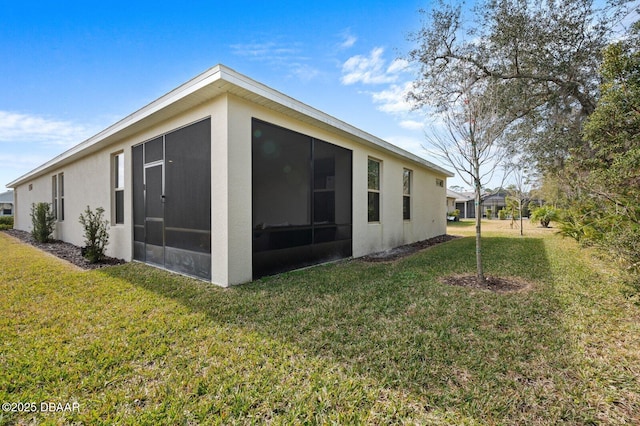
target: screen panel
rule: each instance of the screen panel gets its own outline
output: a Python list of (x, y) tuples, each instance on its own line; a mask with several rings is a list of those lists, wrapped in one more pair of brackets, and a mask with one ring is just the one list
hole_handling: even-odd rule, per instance
[(310, 188), (310, 173), (311, 141), (309, 137), (278, 127), (254, 120), (252, 150), (252, 165), (253, 169), (252, 186), (253, 212), (253, 229), (260, 229), (291, 226), (307, 226), (311, 225)]
[(145, 168), (145, 192), (146, 218), (164, 218), (163, 205), (163, 184), (162, 165), (156, 166)]
[(351, 256), (352, 190), (352, 154), (350, 150), (254, 119), (252, 144), (253, 274), (255, 278), (332, 260)]
[(162, 160), (164, 156), (163, 153), (163, 137), (159, 137), (155, 139), (145, 143), (144, 146), (144, 163), (146, 164)]
[(211, 279), (211, 120), (209, 118), (164, 135), (132, 148), (133, 180), (134, 258), (182, 273), (206, 279)]
[(211, 227), (211, 148), (210, 144), (211, 126), (211, 120), (205, 120), (165, 135), (166, 172), (165, 195), (165, 219), (167, 227), (210, 231)]

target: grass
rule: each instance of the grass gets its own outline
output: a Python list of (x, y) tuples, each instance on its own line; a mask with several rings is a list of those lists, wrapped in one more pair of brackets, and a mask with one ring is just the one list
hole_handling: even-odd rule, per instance
[[(80, 403), (79, 411), (68, 413), (0, 413), (0, 423), (84, 424), (401, 424), (640, 424), (640, 307), (627, 300), (613, 270), (573, 243), (549, 231), (528, 226), (523, 239), (506, 221), (483, 222), (486, 273), (519, 277), (534, 283), (528, 292), (499, 294), (439, 284), (438, 277), (474, 271), (474, 239), (460, 238), (392, 263), (370, 264), (355, 260), (288, 273), (225, 290), (136, 263), (89, 272), (80, 271), (0, 233), (0, 336), (0, 402)], [(473, 235), (474, 227), (449, 227), (452, 234)]]

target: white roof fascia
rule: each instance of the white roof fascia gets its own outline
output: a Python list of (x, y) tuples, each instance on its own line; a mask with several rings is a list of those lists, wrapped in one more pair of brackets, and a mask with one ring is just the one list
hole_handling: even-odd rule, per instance
[(36, 176), (55, 165), (95, 145), (99, 142), (119, 132), (159, 111), (178, 100), (211, 83), (219, 78), (219, 67), (216, 66), (199, 75), (135, 112), (129, 115), (95, 135), (55, 157), (33, 170), (6, 185), (13, 188), (27, 180)]
[(85, 151), (155, 114), (196, 92), (218, 81), (223, 81), (264, 99), (281, 105), (288, 109), (308, 117), (354, 137), (365, 143), (404, 158), (412, 161), (448, 177), (454, 176), (451, 172), (424, 159), (333, 117), (220, 64), (197, 76), (102, 131), (59, 155), (6, 185), (13, 188), (28, 180), (34, 178), (73, 157), (80, 155)]
[(308, 116), (316, 120), (356, 137), (373, 145), (427, 167), (448, 177), (454, 177), (453, 173), (422, 158), (375, 136), (361, 130), (349, 124), (301, 102), (250, 78), (238, 73), (233, 70), (222, 65), (219, 65), (223, 73), (222, 79), (242, 88), (286, 107), (301, 114)]

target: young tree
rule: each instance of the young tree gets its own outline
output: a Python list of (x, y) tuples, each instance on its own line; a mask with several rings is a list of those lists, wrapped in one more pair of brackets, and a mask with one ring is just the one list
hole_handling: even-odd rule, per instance
[(479, 285), (484, 284), (485, 280), (482, 261), (481, 236), (481, 201), (482, 189), (491, 179), (507, 152), (497, 142), (502, 135), (507, 121), (499, 115), (497, 105), (500, 100), (494, 88), (490, 86), (481, 89), (477, 86), (449, 102), (441, 114), (442, 126), (434, 126), (426, 134), (428, 149), (448, 162), (457, 172), (466, 184), (474, 188), (475, 198), (477, 279)]
[(53, 234), (56, 219), (51, 209), (51, 204), (44, 202), (40, 202), (31, 206), (32, 231), (32, 235), (36, 241), (43, 243), (49, 242), (52, 232)]
[(104, 208), (100, 207), (96, 208), (95, 212), (91, 210), (88, 205), (84, 212), (80, 215), (79, 220), (84, 229), (85, 246), (82, 250), (83, 256), (91, 263), (99, 262), (104, 256), (105, 250), (109, 240), (108, 228), (109, 222), (103, 219)]
[(529, 169), (525, 161), (522, 157), (511, 157), (510, 161), (505, 167), (513, 179), (513, 183), (508, 189), (510, 196), (506, 204), (512, 209), (512, 228), (513, 226), (514, 219), (513, 211), (517, 211), (519, 216), (520, 226), (520, 235), (523, 236), (523, 215), (524, 203), (529, 196), (530, 188), (530, 182), (528, 177)]

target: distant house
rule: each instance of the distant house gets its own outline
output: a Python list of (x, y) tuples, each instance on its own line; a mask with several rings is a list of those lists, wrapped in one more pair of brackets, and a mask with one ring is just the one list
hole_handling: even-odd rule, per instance
[(459, 219), (470, 218), (475, 218), (475, 208), (474, 197), (473, 193), (465, 192), (461, 193), (448, 189), (447, 192), (447, 197), (452, 197), (455, 199), (454, 204), (454, 208), (460, 211)]
[(50, 202), (56, 217), (55, 238), (81, 246), (84, 232), (77, 219), (86, 206), (103, 207), (110, 222), (108, 255), (141, 262), (226, 286), (246, 282), (259, 277), (342, 258), (355, 257), (446, 234), (446, 179), (453, 176), (451, 172), (219, 64), (94, 136), (10, 183), (16, 192), (15, 228), (30, 231), (29, 205), (39, 202)]
[[(482, 217), (494, 218), (498, 218), (498, 211), (506, 207), (506, 199), (509, 195), (508, 190), (500, 189), (495, 191), (484, 193), (481, 197), (481, 209)], [(459, 209), (460, 213), (459, 218), (475, 218), (475, 194), (472, 192), (456, 192), (449, 189), (447, 191), (447, 197), (455, 197), (455, 209)]]
[(13, 216), (14, 212), (14, 191), (7, 191), (0, 194), (0, 216)]
[(456, 203), (457, 193), (456, 193), (449, 189), (447, 189), (446, 195), (447, 213), (449, 213), (453, 212), (456, 208)]
[(482, 207), (483, 217), (492, 218), (498, 218), (498, 211), (506, 207), (506, 197), (510, 195), (506, 190), (502, 189), (498, 189), (498, 190), (484, 194), (482, 197)]

